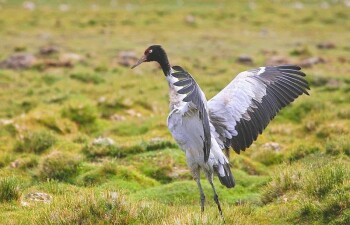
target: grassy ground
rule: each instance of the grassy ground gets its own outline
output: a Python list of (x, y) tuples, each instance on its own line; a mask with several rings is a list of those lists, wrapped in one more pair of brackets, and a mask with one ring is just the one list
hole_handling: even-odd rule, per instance
[[(232, 170), (238, 185), (228, 191), (215, 179), (227, 224), (350, 224), (350, 28), (349, 1), (276, 1), (272, 4), (268, 1), (179, 1), (172, 3), (164, 1), (88, 1), (63, 4), (58, 1), (26, 1), (0, 1), (0, 61), (19, 53), (32, 53), (37, 60), (30, 67), (22, 70), (0, 69), (0, 224), (222, 224), (216, 208), (209, 185), (202, 181), (207, 195), (206, 212), (200, 215), (198, 190), (187, 168), (184, 155), (171, 138), (166, 126), (168, 107), (167, 85), (161, 72), (155, 65), (148, 64), (133, 70), (118, 64), (120, 51), (131, 50), (139, 57), (151, 43), (161, 43), (168, 52), (171, 62), (182, 66), (192, 73), (208, 97), (212, 97), (240, 72), (278, 59), (303, 65), (311, 86), (310, 96), (303, 96), (281, 112), (252, 146), (240, 155), (231, 152)], [(92, 144), (97, 137), (108, 137), (116, 142), (111, 145)], [(54, 45), (59, 51), (52, 54), (40, 54), (40, 48)], [(236, 62), (239, 55), (249, 55), (254, 61), (248, 65)], [(312, 58), (322, 62), (311, 66), (302, 61)], [(265, 143), (276, 142), (279, 149), (272, 149)], [(34, 202), (33, 194), (42, 193)], [(316, 46), (328, 42), (328, 47)]]

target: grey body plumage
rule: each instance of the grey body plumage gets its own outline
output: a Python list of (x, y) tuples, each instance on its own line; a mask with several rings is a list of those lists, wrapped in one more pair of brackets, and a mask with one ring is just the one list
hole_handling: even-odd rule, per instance
[(132, 68), (144, 62), (155, 61), (160, 64), (169, 85), (170, 111), (167, 121), (169, 130), (180, 147), (186, 154), (187, 163), (200, 191), (201, 207), (203, 213), (205, 197), (200, 180), (200, 170), (203, 170), (214, 192), (214, 199), (222, 216), (221, 206), (213, 182), (213, 175), (216, 174), (219, 178), (220, 182), (228, 188), (235, 187), (235, 181), (230, 169), (229, 161), (222, 150), (232, 147), (237, 153), (248, 148), (278, 112), (282, 108), (290, 103), (303, 93), (307, 94), (308, 84), (304, 78), (305, 74), (300, 71), (300, 67), (292, 65), (262, 67), (240, 73), (220, 92), (207, 102), (206, 97), (192, 76), (182, 68), (178, 66), (171, 67), (164, 49), (158, 45), (148, 47), (144, 55)]

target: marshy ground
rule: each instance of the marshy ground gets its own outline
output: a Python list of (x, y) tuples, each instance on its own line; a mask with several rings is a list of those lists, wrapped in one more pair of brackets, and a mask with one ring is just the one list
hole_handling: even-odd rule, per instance
[(175, 143), (167, 129), (168, 101), (167, 85), (160, 69), (154, 63), (130, 71), (130, 66), (149, 44), (162, 44), (167, 51), (173, 65), (181, 65), (193, 75), (209, 99), (233, 79), (239, 72), (264, 65), (291, 63), (301, 65), (311, 86), (310, 96), (302, 96), (280, 112), (254, 144), (240, 155), (231, 152), (232, 171), (238, 184), (234, 189), (226, 189), (215, 179), (227, 224), (350, 224), (350, 1), (342, 1), (264, 1), (123, 1), (66, 1), (29, 1), (7, 0), (0, 3), (0, 224), (218, 224), (222, 222), (212, 197), (210, 185), (203, 180), (207, 200), (205, 213), (201, 217), (198, 190), (187, 168), (184, 155)]

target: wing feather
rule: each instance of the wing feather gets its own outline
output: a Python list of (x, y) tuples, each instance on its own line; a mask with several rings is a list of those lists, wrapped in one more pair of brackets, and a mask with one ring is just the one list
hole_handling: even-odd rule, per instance
[(174, 85), (182, 88), (177, 91), (180, 94), (185, 94), (184, 102), (191, 102), (195, 106), (199, 113), (199, 117), (202, 122), (203, 129), (204, 133), (204, 137), (202, 137), (203, 142), (204, 160), (206, 163), (209, 157), (211, 145), (211, 136), (210, 129), (209, 116), (207, 111), (206, 100), (200, 88), (192, 76), (180, 66), (174, 66), (172, 67), (176, 72), (172, 73), (171, 75), (181, 80), (174, 83)]
[(305, 75), (299, 66), (291, 65), (282, 65), (280, 66), (262, 67), (240, 73), (231, 83), (209, 101), (208, 104), (209, 116), (217, 134), (216, 137), (222, 148), (226, 148), (230, 146), (238, 153), (251, 145), (257, 138), (280, 110), (292, 102), (299, 96), (303, 94), (308, 94), (307, 90), (309, 90), (308, 82), (304, 79)]

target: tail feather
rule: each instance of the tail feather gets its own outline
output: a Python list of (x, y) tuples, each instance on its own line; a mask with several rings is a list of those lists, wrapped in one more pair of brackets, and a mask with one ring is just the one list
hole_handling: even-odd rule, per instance
[(219, 174), (218, 172), (218, 176), (221, 183), (222, 184), (226, 186), (228, 188), (233, 188), (235, 185), (235, 180), (232, 174), (228, 163), (223, 164), (225, 165), (220, 165), (223, 166), (225, 176), (221, 176), (220, 172)]

